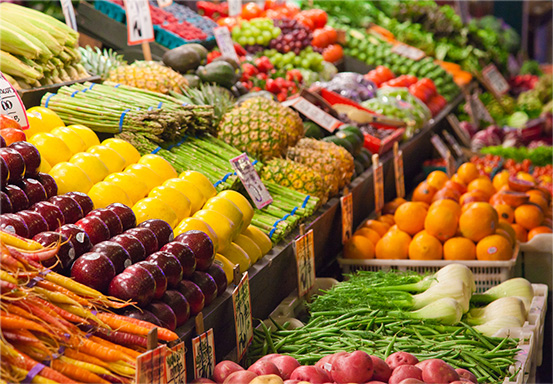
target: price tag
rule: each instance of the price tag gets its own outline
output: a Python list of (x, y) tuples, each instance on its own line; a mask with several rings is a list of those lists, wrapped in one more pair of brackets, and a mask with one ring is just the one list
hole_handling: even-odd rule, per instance
[(342, 125), (343, 123), (304, 98), (300, 96), (291, 100), (283, 105), (292, 107), (331, 133), (335, 131), (338, 127)]
[(314, 249), (313, 230), (311, 229), (306, 233), (295, 240), (296, 261), (297, 267), (298, 289), (298, 294), (301, 299), (313, 286), (315, 282), (315, 266)]
[(222, 27), (217, 27), (213, 29), (217, 44), (223, 56), (230, 57), (238, 63), (240, 62), (237, 54), (232, 40), (231, 35), (227, 27), (221, 26)]
[(442, 140), (438, 135), (434, 135), (431, 137), (431, 141), (435, 148), (443, 159), (447, 161), (447, 153), (448, 149), (444, 142)]
[(352, 193), (350, 192), (340, 198), (341, 203), (342, 219), (342, 244), (346, 243), (352, 236), (353, 215), (352, 198)]
[(260, 209), (270, 204), (273, 200), (270, 194), (262, 182), (257, 172), (245, 152), (239, 156), (230, 160), (232, 166), (235, 170), (237, 174), (257, 208)]
[(462, 142), (465, 147), (470, 147), (471, 143), (470, 138), (465, 131), (461, 129), (459, 121), (455, 115), (450, 113), (447, 117), (447, 119), (457, 136)]
[(379, 214), (382, 210), (384, 206), (384, 195), (383, 172), (383, 167), (379, 160), (379, 156), (375, 154), (372, 159), (373, 161), (373, 177), (375, 200), (375, 211)]
[(459, 144), (456, 140), (450, 133), (443, 129), (442, 133), (444, 137), (449, 144), (453, 149), (456, 154), (459, 158), (464, 159), (464, 154)]
[(420, 60), (426, 56), (424, 52), (424, 51), (421, 50), (403, 43), (397, 43), (392, 47), (391, 52), (393, 52), (397, 54), (408, 58), (415, 61), (419, 61)]
[(394, 144), (394, 169), (395, 175), (396, 193), (397, 197), (404, 197), (405, 195), (404, 173), (403, 160), (402, 151), (398, 149), (398, 145), (396, 141)]
[(61, 0), (62, 11), (67, 25), (74, 30), (77, 31), (77, 24), (76, 20), (75, 11), (71, 0)]
[(233, 17), (234, 16), (238, 16), (241, 14), (242, 10), (242, 1), (240, 0), (228, 0), (228, 2), (229, 16)]
[(173, 0), (157, 0), (157, 3), (160, 8), (164, 8), (170, 6), (173, 2)]
[(249, 276), (247, 270), (243, 275), (239, 283), (234, 290), (232, 294), (234, 313), (234, 318), (236, 334), (237, 354), (238, 360), (241, 360), (244, 355), (246, 350), (253, 338), (253, 325), (251, 307), (251, 301), (249, 281)]
[(490, 123), (495, 123), (492, 117), (489, 113), (487, 109), (479, 97), (479, 92), (475, 92), (474, 94), (465, 94), (465, 109), (471, 117), (473, 123), (478, 127), (480, 126), (480, 121), (486, 121)]
[(490, 90), (498, 96), (503, 95), (508, 92), (510, 88), (509, 85), (503, 76), (498, 70), (494, 64), (490, 64), (482, 70), (482, 78), (484, 79), (485, 85), (490, 88)]
[(127, 34), (128, 45), (134, 45), (154, 41), (154, 33), (148, 0), (124, 0), (126, 12), (127, 29), (128, 35)]
[(0, 71), (0, 114), (8, 116), (18, 122), (23, 129), (28, 129), (29, 125), (25, 107), (18, 93)]
[(209, 330), (192, 339), (193, 364), (194, 368), (194, 378), (208, 378), (212, 376), (215, 365), (215, 350), (213, 333), (213, 329), (209, 329)]
[(185, 350), (185, 346), (183, 341), (170, 349), (167, 353), (166, 361), (167, 383), (169, 384), (174, 383), (172, 384), (186, 383), (186, 371)]
[(445, 161), (446, 159), (446, 172), (448, 176), (448, 177), (452, 177), (455, 174), (456, 170), (456, 163), (454, 158), (449, 150), (448, 149), (446, 156)]
[(166, 384), (167, 382), (166, 362), (165, 361), (167, 348), (163, 345), (146, 352), (137, 357), (136, 368), (136, 373), (135, 380), (137, 384)]

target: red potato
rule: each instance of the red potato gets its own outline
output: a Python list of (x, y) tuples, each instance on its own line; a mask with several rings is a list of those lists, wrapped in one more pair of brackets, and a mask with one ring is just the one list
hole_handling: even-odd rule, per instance
[(413, 378), (408, 378), (403, 380), (398, 384), (424, 384), (424, 382), (420, 380)]
[(293, 371), (290, 379), (295, 380), (306, 381), (312, 384), (320, 384), (327, 383), (332, 381), (326, 371), (317, 367), (313, 366), (300, 366)]
[(245, 369), (238, 364), (232, 361), (225, 360), (218, 363), (215, 367), (212, 378), (217, 383), (223, 383), (228, 376), (233, 373), (239, 371), (244, 371)]
[(429, 363), (434, 360), (438, 360), (443, 361), (440, 359), (429, 359), (420, 362), (414, 365), (422, 370), (423, 370), (425, 366)]
[(280, 373), (280, 377), (284, 380), (288, 380), (294, 370), (300, 366), (299, 362), (293, 357), (284, 355), (280, 355), (275, 357), (270, 361), (276, 366)]
[(393, 370), (391, 375), (388, 381), (391, 384), (398, 384), (405, 380), (410, 378), (415, 379), (422, 381), (422, 371), (418, 368), (413, 365), (400, 365)]
[(459, 376), (462, 381), (464, 379), (471, 382), (476, 383), (478, 382), (476, 376), (471, 372), (466, 369), (460, 368), (455, 369), (455, 370)]
[(392, 371), (396, 368), (402, 365), (414, 365), (418, 363), (418, 359), (410, 353), (402, 352), (395, 352), (387, 357), (385, 361), (388, 365)]
[(336, 358), (347, 354), (347, 352), (339, 352), (337, 353), (325, 356), (318, 361), (315, 365), (317, 367), (324, 370), (330, 375), (333, 363)]
[(248, 383), (258, 376), (258, 375), (253, 372), (249, 371), (237, 371), (231, 374), (225, 379), (224, 384), (244, 384)]
[(293, 380), (287, 379), (289, 380), (285, 380), (284, 383), (285, 384), (297, 384), (302, 382), (299, 380)]
[(365, 383), (366, 384), (387, 384), (387, 382), (377, 381), (372, 381)]
[(248, 371), (253, 372), (258, 375), (268, 375), (272, 374), (279, 375), (280, 377), (280, 372), (276, 365), (271, 362), (266, 360), (264, 361), (259, 360), (252, 365), (248, 368)]
[(371, 380), (373, 373), (373, 365), (371, 357), (366, 352), (360, 351), (355, 351), (351, 353), (337, 357), (333, 360), (331, 372), (331, 376), (334, 381), (339, 384), (352, 383), (363, 383)]
[(264, 356), (257, 360), (258, 361), (273, 361), (271, 360), (277, 357), (282, 356), (281, 354), (273, 353), (274, 354), (269, 354)]
[(277, 375), (273, 374), (269, 374), (271, 375), (262, 375), (257, 377), (251, 381), (250, 380), (250, 384), (282, 384), (284, 383), (281, 377)]
[(371, 380), (376, 381), (388, 382), (392, 372), (392, 370), (385, 361), (378, 357), (373, 355), (369, 355), (372, 361), (373, 365), (373, 375)]
[(197, 378), (190, 383), (195, 384), (216, 384), (216, 382), (206, 378)]
[(439, 359), (434, 359), (425, 365), (422, 371), (422, 378), (425, 383), (442, 384), (446, 384), (460, 379), (459, 374), (455, 370), (455, 369), (445, 362)]

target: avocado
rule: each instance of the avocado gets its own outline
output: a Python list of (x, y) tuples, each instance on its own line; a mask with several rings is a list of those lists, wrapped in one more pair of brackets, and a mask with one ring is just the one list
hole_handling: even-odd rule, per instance
[(196, 71), (196, 75), (204, 82), (211, 83), (215, 83), (224, 87), (229, 88), (233, 86), (238, 79), (237, 73), (232, 65), (225, 61), (215, 61), (204, 66), (200, 66)]
[(164, 64), (181, 73), (185, 73), (191, 70), (195, 70), (201, 63), (201, 57), (196, 51), (196, 50), (186, 45), (181, 46), (173, 49), (166, 52), (165, 53), (162, 58)]
[(326, 137), (321, 140), (327, 142), (331, 142), (344, 148), (350, 153), (353, 153), (353, 147), (352, 145), (349, 141), (342, 138), (337, 137), (336, 135)]
[(354, 133), (359, 137), (361, 141), (364, 141), (364, 135), (362, 131), (356, 126), (350, 125), (346, 126), (344, 126), (339, 129), (342, 131), (344, 131)]
[(239, 70), (240, 68), (239, 64), (233, 59), (227, 56), (220, 56), (213, 59), (213, 62), (222, 61), (224, 61), (232, 65), (235, 70)]
[(365, 152), (361, 151), (356, 155), (354, 156), (354, 160), (355, 160), (361, 163), (365, 169), (369, 168), (371, 165), (371, 159)]
[(335, 135), (339, 138), (348, 141), (352, 146), (353, 150), (353, 154), (357, 154), (361, 150), (363, 143), (358, 136), (354, 133), (349, 132), (345, 131), (338, 131)]
[(188, 86), (191, 88), (196, 88), (199, 86), (200, 82), (201, 81), (199, 77), (193, 74), (184, 74), (183, 76), (188, 82)]
[(310, 121), (306, 122), (304, 122), (304, 136), (310, 138), (318, 139), (322, 139), (324, 136), (323, 132), (321, 127), (315, 123)]
[[(372, 158), (373, 153), (369, 150), (367, 148), (363, 147), (361, 150), (361, 154), (362, 153), (366, 154), (369, 159), (373, 159)], [(372, 163), (372, 160), (371, 161)]]
[(193, 43), (191, 43), (186, 45), (187, 47), (195, 50), (199, 55), (201, 59), (201, 64), (205, 64), (207, 61), (208, 50), (203, 46), (199, 44)]
[(365, 168), (363, 166), (359, 161), (355, 160), (354, 161), (355, 172), (358, 176), (360, 175), (364, 172)]

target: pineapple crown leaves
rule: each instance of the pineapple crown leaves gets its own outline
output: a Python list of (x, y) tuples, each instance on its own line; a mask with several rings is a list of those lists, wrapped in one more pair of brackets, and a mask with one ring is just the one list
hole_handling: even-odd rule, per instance
[(101, 50), (97, 47), (93, 48), (87, 45), (86, 48), (79, 47), (79, 51), (81, 55), (81, 63), (90, 74), (101, 76), (103, 80), (107, 79), (111, 70), (120, 66), (128, 64), (124, 59), (123, 56), (114, 51), (110, 48)]

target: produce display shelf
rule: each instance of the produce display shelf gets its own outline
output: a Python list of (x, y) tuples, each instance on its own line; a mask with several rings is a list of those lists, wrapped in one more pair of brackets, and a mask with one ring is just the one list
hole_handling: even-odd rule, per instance
[(19, 90), (18, 92), (24, 105), (26, 109), (36, 106), (40, 106), (43, 95), (49, 92), (52, 93), (56, 93), (61, 87), (65, 86), (69, 86), (76, 83), (82, 83), (86, 82), (99, 83), (101, 82), (101, 76), (91, 76), (86, 78), (59, 83), (41, 87), (34, 88), (26, 90)]
[[(252, 315), (254, 319), (264, 319), (292, 292), (297, 288), (297, 279), (294, 246), (293, 240), (300, 234), (297, 228), (264, 257), (249, 269)], [(336, 263), (336, 255), (341, 251), (341, 213), (339, 196), (330, 200), (305, 222), (305, 230), (313, 229), (314, 233), (315, 262), (318, 277), (333, 275), (340, 270)], [(232, 286), (203, 311), (205, 330), (213, 328), (217, 361), (224, 359), (235, 347), (235, 335), (234, 322), (229, 316), (233, 311), (231, 292)], [(407, 142), (401, 144), (399, 148), (403, 151), (405, 174), (419, 174), (422, 170), (422, 162), (432, 155), (431, 135), (434, 130), (438, 132), (449, 127), (445, 118), (464, 99), (461, 93), (457, 98)], [(350, 184), (349, 189), (352, 193), (353, 205), (353, 227), (358, 226), (374, 209), (374, 193), (372, 169), (368, 169)], [(386, 199), (392, 199), (395, 195), (395, 184), (393, 170), (393, 154), (389, 151), (381, 157), (384, 173)], [(177, 333), (185, 340), (186, 349), (190, 350), (192, 337), (196, 336), (193, 320), (189, 320), (185, 325), (177, 329)], [(187, 371), (192, 372), (192, 357), (187, 355)], [(406, 190), (414, 188), (414, 182), (406, 177)]]

